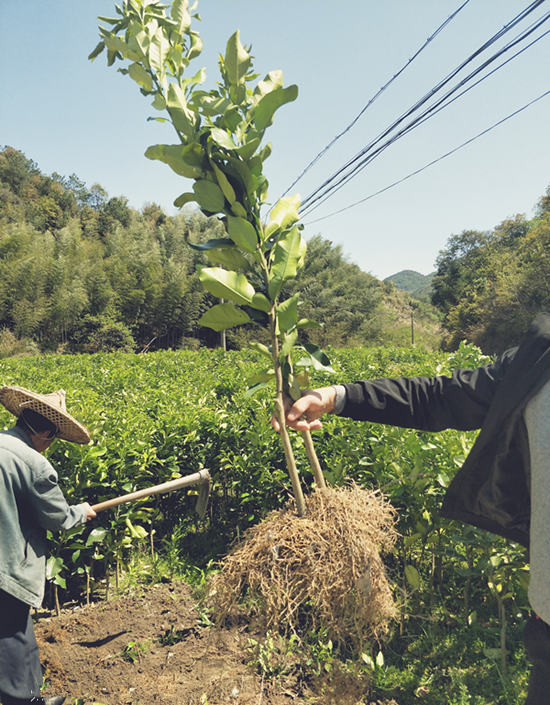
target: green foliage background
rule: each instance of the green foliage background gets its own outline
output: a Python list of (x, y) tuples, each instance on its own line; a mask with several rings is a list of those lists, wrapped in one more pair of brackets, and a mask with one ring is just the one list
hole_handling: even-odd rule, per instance
[(446, 334), (443, 341), (447, 349), (454, 349), (463, 338), (473, 342), (489, 353), (500, 352), (518, 342), (537, 312), (550, 310), (550, 188), (539, 200), (534, 218), (528, 219), (522, 213), (507, 219), (488, 232), (468, 230), (452, 236), (438, 257), (437, 268), (432, 284), (434, 292), (431, 300), (442, 313)]

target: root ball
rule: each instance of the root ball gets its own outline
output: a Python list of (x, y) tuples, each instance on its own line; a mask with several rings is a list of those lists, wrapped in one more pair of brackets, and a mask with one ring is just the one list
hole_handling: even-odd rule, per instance
[(244, 609), (248, 616), (258, 621), (264, 629), (294, 634), (301, 638), (312, 631), (326, 630), (327, 637), (340, 646), (357, 651), (369, 640), (379, 640), (387, 630), (396, 610), (380, 552), (390, 551), (396, 540), (396, 512), (381, 494), (352, 485), (345, 488), (326, 488), (316, 490), (308, 496), (306, 516), (298, 517), (291, 506), (271, 513), (259, 524), (249, 529), (241, 541), (222, 561), (220, 572), (213, 577), (210, 592), (211, 603), (218, 619), (223, 620)]

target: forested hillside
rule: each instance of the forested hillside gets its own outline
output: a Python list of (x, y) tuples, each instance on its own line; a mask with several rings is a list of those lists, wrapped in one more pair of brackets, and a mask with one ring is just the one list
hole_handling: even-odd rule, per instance
[[(223, 226), (215, 217), (207, 218), (197, 212), (168, 216), (153, 202), (138, 211), (130, 207), (125, 196), (110, 197), (98, 183), (89, 187), (76, 176), (44, 175), (33, 161), (11, 146), (0, 151), (0, 355), (45, 351), (87, 352), (209, 346), (218, 344), (218, 335), (197, 324), (200, 317), (213, 303), (198, 281), (197, 268), (206, 262), (202, 253), (189, 247), (187, 240), (198, 243), (223, 235)], [(378, 280), (346, 261), (341, 249), (317, 236), (309, 241), (306, 265), (289, 293), (301, 292), (304, 315), (324, 323), (323, 328), (302, 333), (321, 345), (408, 344), (411, 339), (411, 301), (409, 296)], [(415, 311), (416, 341), (432, 347), (438, 345), (438, 320), (430, 306)], [(240, 348), (252, 334), (244, 327), (227, 332), (228, 347)]]
[(455, 349), (461, 340), (465, 339), (475, 343), (488, 353), (499, 352), (518, 342), (536, 313), (550, 309), (550, 187), (537, 205), (535, 217), (527, 219), (522, 214), (506, 220), (489, 232), (482, 232), (470, 230), (452, 236), (437, 259), (437, 271), (434, 277), (432, 302), (443, 313), (446, 332), (444, 342), (446, 349)]
[(386, 282), (390, 282), (394, 284), (398, 290), (405, 291), (409, 293), (414, 298), (425, 301), (430, 301), (432, 290), (432, 285), (433, 273), (426, 275), (420, 273), (413, 270), (403, 270), (383, 279)]

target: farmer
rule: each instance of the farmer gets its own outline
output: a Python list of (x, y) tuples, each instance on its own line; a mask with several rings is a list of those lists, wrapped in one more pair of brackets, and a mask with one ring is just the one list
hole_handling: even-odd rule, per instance
[[(354, 419), (430, 431), (439, 431), (448, 428), (463, 430), (481, 429), (468, 457), (448, 488), (443, 504), (442, 515), (494, 532), (529, 548), (530, 560), (529, 600), (534, 613), (526, 625), (523, 636), (526, 649), (532, 664), (526, 705), (548, 705), (550, 681), (550, 313), (541, 313), (536, 317), (519, 346), (506, 352), (493, 363), (475, 370), (456, 370), (450, 378), (445, 376), (371, 380), (309, 390), (295, 403), (288, 402), (286, 408), (286, 424), (299, 431), (321, 429), (320, 417), (329, 412)], [(275, 415), (271, 420), (275, 429), (280, 430)]]
[(42, 674), (37, 643), (30, 614), (30, 606), (39, 607), (43, 600), (45, 577), (46, 530), (69, 529), (94, 517), (95, 513), (87, 502), (69, 507), (58, 485), (56, 471), (43, 455), (56, 437), (78, 443), (88, 443), (90, 439), (87, 429), (66, 412), (64, 390), (42, 395), (15, 386), (6, 386), (0, 389), (0, 401), (17, 419), (16, 426), (0, 433), (0, 700), (3, 705), (61, 705), (65, 698), (59, 696), (45, 699), (41, 697)]

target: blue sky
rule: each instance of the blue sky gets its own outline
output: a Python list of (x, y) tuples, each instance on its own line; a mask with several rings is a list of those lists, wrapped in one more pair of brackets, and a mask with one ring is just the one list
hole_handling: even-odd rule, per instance
[[(550, 96), (465, 148), (395, 188), (346, 212), (309, 224), (313, 220), (360, 200), (442, 155), (549, 89), (550, 34), (450, 107), (399, 141), (305, 220), (307, 237), (317, 233), (341, 246), (347, 258), (381, 279), (404, 268), (429, 273), (449, 236), (467, 229), (489, 230), (517, 212), (531, 217), (538, 200), (550, 184)], [(163, 165), (142, 156), (148, 145), (175, 139), (169, 127), (146, 121), (155, 112), (133, 82), (107, 66), (103, 55), (92, 63), (86, 58), (97, 42), (97, 15), (113, 15), (115, 3), (110, 0), (0, 0), (0, 73), (2, 89), (0, 108), (0, 145), (11, 145), (23, 151), (44, 173), (76, 174), (90, 186), (99, 182), (111, 196), (124, 195), (135, 209), (154, 201), (173, 214), (172, 201), (190, 185)], [(196, 24), (206, 46), (192, 68), (207, 67), (207, 88), (217, 80), (217, 57), (231, 34), (239, 27), (243, 43), (251, 45), (258, 74), (282, 68), (286, 84), (299, 85), (298, 101), (282, 107), (268, 133), (274, 151), (265, 166), (273, 201), (290, 185), (312, 158), (350, 123), (376, 91), (403, 66), (432, 32), (461, 4), (461, 0), (341, 0), (337, 3), (324, 0), (199, 0), (202, 22)], [(306, 196), (528, 4), (527, 0), (471, 0), (466, 7), (318, 163), (292, 190)], [(537, 18), (550, 9), (548, 0), (533, 14)]]

